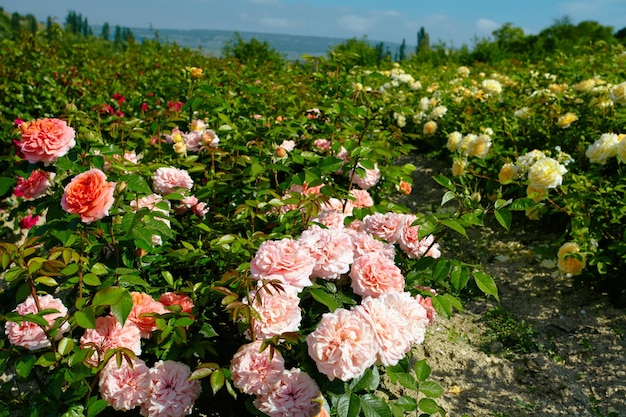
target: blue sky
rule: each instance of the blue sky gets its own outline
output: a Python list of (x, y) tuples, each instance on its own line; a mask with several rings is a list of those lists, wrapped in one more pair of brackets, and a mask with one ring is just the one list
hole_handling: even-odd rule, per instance
[(489, 37), (492, 31), (508, 22), (523, 29), (526, 34), (536, 33), (552, 25), (556, 19), (568, 16), (575, 25), (584, 20), (593, 20), (618, 30), (626, 26), (626, 0), (428, 0), (205, 0), (1, 0), (0, 4), (6, 12), (31, 13), (42, 22), (48, 16), (56, 17), (59, 23), (63, 23), (68, 11), (73, 10), (88, 18), (90, 25), (100, 25), (105, 22), (115, 26), (167, 29), (209, 29), (349, 38), (367, 36), (369, 40), (400, 43), (404, 38), (409, 45), (416, 44), (416, 32), (423, 26), (433, 43), (440, 41), (449, 46), (473, 45), (474, 37)]

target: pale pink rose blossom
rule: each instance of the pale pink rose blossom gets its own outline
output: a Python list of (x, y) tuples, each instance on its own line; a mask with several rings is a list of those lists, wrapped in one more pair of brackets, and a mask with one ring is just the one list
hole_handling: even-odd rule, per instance
[(306, 337), (309, 356), (315, 361), (319, 372), (327, 376), (329, 380), (339, 379), (345, 381), (361, 376), (366, 370), (376, 362), (377, 347), (371, 325), (358, 313), (339, 308), (332, 313), (325, 313), (314, 331)]
[(310, 254), (307, 248), (303, 247), (300, 242), (293, 239), (284, 238), (286, 239), (265, 241), (260, 245), (258, 250), (254, 257), (250, 263), (250, 269), (251, 277), (256, 280), (278, 280), (284, 286), (286, 291), (291, 292), (299, 292), (305, 287), (312, 285), (310, 278), (315, 266), (315, 260)]
[(278, 349), (271, 353), (271, 347), (267, 347), (261, 352), (262, 341), (258, 340), (254, 342), (246, 344), (240, 347), (231, 360), (230, 369), (234, 386), (244, 393), (252, 395), (263, 395), (272, 389), (280, 380), (285, 369), (284, 364), (284, 360)]
[(196, 152), (200, 150), (203, 144), (203, 136), (204, 132), (200, 130), (195, 130), (188, 133), (182, 134), (183, 141), (186, 145), (186, 149), (193, 152)]
[(198, 216), (203, 217), (208, 213), (210, 209), (209, 208), (205, 202), (199, 202), (199, 203), (193, 206), (192, 208), (192, 212)]
[[(20, 323), (16, 322), (7, 322), (5, 330), (10, 343), (14, 345), (23, 347), (30, 350), (37, 350), (42, 348), (51, 347), (51, 342), (47, 337), (45, 331), (40, 325), (30, 322), (25, 321)], [(49, 313), (42, 317), (49, 323), (49, 327), (53, 326), (57, 319), (61, 319), (67, 315), (68, 310), (63, 304), (61, 300), (50, 295), (38, 296), (40, 311), (35, 300), (31, 294), (24, 302), (17, 305), (14, 311), (20, 315), (35, 314), (42, 310), (49, 309), (57, 310), (57, 312)], [(70, 325), (66, 320), (58, 330), (55, 339), (57, 340), (61, 339), (62, 335), (70, 330)]]
[(441, 254), (439, 248), (439, 244), (434, 242), (434, 236), (430, 235), (419, 239), (419, 225), (410, 226), (415, 220), (417, 216), (411, 215), (402, 215), (404, 220), (401, 229), (402, 232), (399, 237), (397, 242), (399, 246), (410, 258), (417, 259), (423, 256), (429, 256), (437, 259)]
[(150, 381), (149, 370), (144, 361), (138, 358), (130, 359), (132, 363), (132, 369), (125, 358), (123, 359), (119, 368), (115, 357), (112, 357), (100, 373), (99, 384), (99, 392), (103, 399), (114, 409), (120, 411), (127, 411), (141, 405), (146, 401), (151, 380)]
[(324, 209), (317, 215), (319, 216), (311, 221), (314, 223), (319, 223), (329, 228), (337, 228), (342, 229), (344, 226), (344, 220), (346, 216), (340, 212), (333, 209)]
[(318, 149), (322, 151), (326, 151), (330, 150), (331, 146), (331, 142), (328, 140), (323, 138), (319, 138), (314, 141), (314, 146), (318, 148)]
[(139, 327), (141, 338), (149, 338), (154, 330), (157, 330), (156, 319), (156, 315), (168, 313), (164, 305), (155, 300), (154, 300), (149, 294), (138, 292), (131, 292), (131, 296), (133, 301), (133, 306), (127, 320)]
[(96, 318), (96, 329), (86, 329), (80, 340), (80, 348), (91, 348), (95, 350), (87, 360), (87, 362), (94, 366), (98, 365), (99, 361), (103, 359), (107, 350), (119, 348), (127, 348), (137, 355), (141, 355), (141, 340), (139, 328), (133, 323), (128, 320), (123, 327), (114, 316), (106, 316)]
[(324, 229), (316, 225), (314, 225), (303, 231), (298, 240), (301, 245), (307, 249), (312, 257), (315, 261), (315, 266), (311, 275), (312, 278), (333, 279), (339, 279), (341, 275), (348, 272), (353, 261), (353, 255), (351, 237), (341, 229)]
[(153, 184), (156, 191), (161, 194), (164, 195), (170, 194), (177, 191), (185, 192), (191, 190), (193, 185), (193, 181), (189, 174), (186, 170), (170, 167), (162, 167), (157, 169), (153, 175)]
[(188, 380), (191, 375), (191, 369), (185, 364), (179, 362), (168, 360), (164, 361), (160, 360), (150, 369), (149, 374), (151, 381), (148, 395), (146, 401), (141, 405), (140, 414), (146, 417), (180, 417), (192, 414), (195, 402), (201, 392), (201, 384), (199, 380), (190, 381)]
[(426, 311), (429, 325), (433, 323), (437, 317), (437, 313), (433, 306), (432, 301), (432, 297), (425, 297), (419, 294), (414, 297)]
[[(294, 294), (274, 290), (270, 288), (261, 288), (250, 293), (250, 297), (252, 301), (251, 305), (261, 318), (253, 318), (251, 328), (255, 339), (261, 340), (265, 340), (284, 333), (291, 332), (298, 332), (302, 318), (302, 312), (299, 306), (300, 299)], [(248, 340), (253, 339), (247, 330), (245, 335)]]
[(366, 231), (373, 235), (390, 243), (396, 243), (402, 233), (402, 229), (405, 219), (403, 215), (397, 213), (389, 212), (384, 214), (380, 213), (375, 213), (364, 217), (363, 221)]
[(64, 211), (73, 214), (78, 214), (84, 223), (90, 223), (101, 219), (109, 214), (109, 211), (114, 202), (114, 194), (116, 183), (106, 181), (107, 177), (101, 170), (95, 168), (77, 175), (65, 186), (64, 192), (61, 201), (61, 206)]
[(393, 311), (397, 313), (399, 318), (403, 320), (402, 326), (404, 335), (411, 345), (420, 344), (424, 341), (425, 335), (426, 327), (431, 324), (426, 308), (415, 298), (408, 292), (397, 292), (393, 293), (388, 293), (383, 295), (379, 298), (390, 307)]
[(376, 185), (380, 179), (380, 172), (376, 165), (373, 169), (367, 169), (363, 168), (359, 163), (357, 166), (365, 170), (363, 177), (359, 175), (358, 171), (352, 173), (352, 182), (362, 189), (367, 190), (372, 187)]
[(368, 190), (362, 189), (363, 190), (355, 189), (350, 190), (350, 195), (355, 199), (353, 203), (355, 207), (360, 208), (366, 208), (371, 207), (375, 204)]
[(353, 311), (363, 317), (370, 325), (373, 330), (375, 339), (377, 346), (376, 362), (385, 366), (396, 365), (401, 359), (405, 357), (411, 347), (410, 337), (405, 328), (406, 323), (404, 319), (386, 303), (384, 297), (378, 298), (368, 297), (362, 300), (361, 304), (355, 307)]
[(53, 118), (46, 118), (22, 123), (18, 126), (21, 132), (21, 139), (18, 143), (19, 151), (28, 162), (33, 163), (43, 162), (45, 165), (49, 165), (57, 161), (58, 158), (67, 154), (69, 150), (75, 146), (75, 132), (73, 128), (69, 127), (65, 121)]
[(38, 197), (45, 193), (48, 188), (52, 185), (50, 181), (54, 178), (55, 174), (37, 169), (37, 170), (32, 171), (27, 179), (20, 176), (17, 177), (17, 185), (14, 191), (14, 195), (17, 197), (21, 197), (33, 199)]
[(138, 158), (135, 152), (133, 151), (127, 152), (129, 151), (125, 152), (124, 152), (123, 156), (122, 156), (124, 160), (131, 163), (136, 164), (138, 163)]
[(335, 156), (336, 158), (341, 159), (345, 162), (349, 161), (350, 156), (346, 148), (342, 146), (340, 150)]
[(394, 260), (395, 256), (395, 248), (393, 244), (385, 243), (380, 240), (376, 239), (370, 234), (366, 232), (347, 228), (346, 232), (351, 236), (353, 248), (354, 260), (367, 253), (376, 252), (380, 252), (391, 260)]
[(322, 204), (323, 209), (334, 210), (346, 216), (353, 216), (353, 210), (355, 206), (353, 202), (349, 199), (343, 200), (338, 199), (333, 197), (334, 198), (330, 198)]
[(314, 417), (320, 413), (321, 405), (315, 401), (319, 396), (320, 390), (317, 384), (308, 374), (297, 368), (282, 372), (282, 377), (272, 390), (265, 394), (258, 397), (254, 400), (254, 406), (269, 417)]
[(405, 280), (400, 270), (391, 259), (382, 252), (371, 252), (362, 255), (354, 261), (349, 275), (351, 279), (351, 287), (354, 293), (363, 297), (369, 296), (374, 297), (378, 297), (385, 293), (394, 292), (400, 292), (404, 290)]
[(293, 192), (300, 193), (306, 196), (319, 194), (324, 184), (320, 184), (316, 186), (311, 187), (306, 182), (301, 185), (297, 184), (294, 184), (290, 187), (289, 192)]
[(296, 146), (296, 145), (295, 141), (291, 140), (284, 140), (279, 147), (280, 147), (284, 149), (288, 152), (290, 152), (294, 150)]

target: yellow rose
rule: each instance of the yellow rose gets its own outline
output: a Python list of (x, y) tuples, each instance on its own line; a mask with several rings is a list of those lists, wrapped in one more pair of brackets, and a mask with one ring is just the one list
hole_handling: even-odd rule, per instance
[(573, 113), (569, 112), (559, 117), (557, 121), (557, 126), (562, 128), (564, 129), (570, 127), (571, 123), (576, 122), (574, 121), (578, 120), (578, 116)]
[(561, 246), (556, 257), (558, 258), (557, 263), (558, 269), (565, 274), (575, 275), (579, 275), (586, 264), (585, 254), (580, 252), (580, 249), (577, 243), (573, 242), (567, 242)]
[(456, 177), (463, 175), (465, 172), (465, 168), (468, 162), (464, 159), (456, 159), (453, 161), (452, 168), (452, 172), (453, 176), (458, 176)]
[(190, 73), (191, 77), (196, 79), (201, 78), (203, 74), (203, 70), (202, 68), (192, 67), (190, 69)]
[(498, 175), (499, 181), (503, 184), (507, 184), (513, 181), (517, 173), (518, 169), (515, 164), (509, 162), (504, 164), (501, 169)]
[(434, 134), (437, 129), (437, 123), (431, 120), (425, 123), (423, 127), (423, 133), (427, 135), (431, 135)]

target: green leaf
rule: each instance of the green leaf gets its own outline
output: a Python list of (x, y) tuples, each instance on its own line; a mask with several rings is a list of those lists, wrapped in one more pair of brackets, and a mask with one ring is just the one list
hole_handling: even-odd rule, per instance
[(126, 289), (119, 287), (109, 287), (104, 289), (97, 292), (94, 296), (92, 303), (95, 306), (107, 306), (112, 305), (118, 302), (124, 295), (127, 291)]
[(87, 417), (94, 417), (99, 414), (107, 408), (108, 404), (105, 400), (95, 397), (91, 397), (88, 402), (87, 411)]
[(441, 204), (440, 205), (442, 206), (446, 204), (448, 202), (455, 199), (456, 197), (456, 193), (453, 191), (447, 191), (442, 198)]
[(480, 290), (487, 295), (492, 295), (499, 302), (498, 290), (494, 280), (491, 276), (481, 271), (474, 271), (473, 273), (474, 279)]
[(430, 415), (434, 414), (439, 413), (443, 416), (445, 415), (445, 411), (431, 398), (422, 398), (418, 404), (420, 410)]
[(67, 412), (63, 413), (61, 417), (84, 417), (84, 409), (83, 405), (77, 404), (73, 404), (75, 405), (71, 405)]
[(510, 211), (511, 210), (518, 211), (522, 211), (536, 206), (537, 204), (534, 200), (527, 198), (522, 198), (514, 200), (509, 206)]
[(333, 297), (333, 296), (328, 293), (321, 288), (309, 288), (310, 293), (315, 300), (329, 308), (331, 312), (335, 311), (339, 306)]
[(452, 269), (450, 273), (450, 281), (455, 291), (459, 292), (464, 288), (465, 288), (469, 280), (469, 272), (468, 268), (456, 265), (451, 268)]
[(219, 369), (212, 373), (209, 378), (212, 391), (215, 394), (221, 389), (224, 384), (225, 380), (225, 376), (223, 370)]
[(419, 391), (428, 397), (434, 398), (439, 397), (444, 393), (444, 389), (437, 382), (433, 381), (424, 381), (420, 386)]
[(406, 412), (416, 411), (417, 407), (417, 400), (413, 397), (406, 395), (404, 395), (395, 401), (395, 404), (400, 407)]
[(90, 269), (93, 274), (98, 275), (102, 275), (107, 273), (107, 269), (105, 265), (101, 263), (95, 263)]
[(169, 271), (164, 271), (166, 270), (162, 271), (161, 270), (161, 274), (167, 283), (168, 285), (172, 286), (174, 285), (174, 281), (173, 276)]
[(422, 383), (427, 380), (430, 375), (431, 371), (431, 368), (426, 361), (427, 360), (421, 360), (416, 362), (414, 366), (414, 370), (416, 375), (416, 378)]
[(353, 393), (347, 392), (340, 397), (337, 402), (337, 417), (357, 417), (361, 410), (361, 399)]
[(97, 275), (96, 275), (92, 273), (88, 273), (83, 276), (83, 283), (90, 286), (97, 286), (101, 285), (101, 282)]
[(20, 377), (24, 378), (28, 377), (32, 369), (36, 362), (36, 356), (32, 354), (27, 354), (18, 357), (15, 364), (15, 368), (17, 373)]
[(66, 337), (64, 337), (58, 342), (57, 351), (62, 355), (66, 355), (70, 353), (73, 349), (74, 345), (74, 340), (70, 338)]
[(447, 299), (440, 295), (432, 296), (432, 302), (433, 306), (438, 313), (445, 316), (445, 317), (449, 318), (451, 317), (453, 308), (451, 302)]
[(450, 269), (450, 262), (446, 260), (440, 259), (436, 263), (433, 269), (432, 278), (435, 282), (440, 281), (444, 279), (448, 276)]
[(385, 399), (370, 394), (366, 394), (361, 397), (361, 408), (365, 417), (394, 417)]
[(0, 177), (0, 197), (5, 195), (13, 186), (13, 185), (17, 183), (17, 179), (16, 178), (6, 177)]
[(350, 384), (352, 391), (357, 392), (365, 390), (369, 391), (373, 391), (377, 389), (379, 385), (380, 381), (380, 376), (377, 367), (371, 367), (366, 370), (359, 378), (355, 378)]
[(444, 225), (460, 234), (466, 238), (468, 238), (467, 233), (465, 229), (458, 221), (451, 219), (444, 219), (439, 221)]
[(81, 327), (87, 329), (92, 328), (90, 329), (95, 329), (95, 324), (96, 320), (92, 308), (87, 308), (80, 311), (76, 311), (74, 315), (77, 324)]
[(123, 327), (131, 311), (133, 306), (133, 300), (131, 295), (125, 288), (120, 298), (115, 303), (111, 304), (111, 312)]
[(448, 178), (444, 176), (434, 176), (433, 179), (435, 182), (451, 191), (455, 191), (455, 187), (451, 180)]
[(510, 210), (509, 210), (505, 208), (501, 208), (501, 209), (495, 211), (494, 214), (497, 220), (505, 229), (509, 230), (511, 224), (512, 216)]
[(142, 176), (135, 173), (124, 175), (120, 177), (121, 181), (125, 182), (128, 190), (134, 193), (145, 194), (151, 194), (152, 192), (151, 188)]

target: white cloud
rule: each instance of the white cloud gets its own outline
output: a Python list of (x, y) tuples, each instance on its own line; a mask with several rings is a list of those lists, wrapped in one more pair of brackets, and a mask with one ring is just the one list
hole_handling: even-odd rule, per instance
[(488, 19), (487, 19), (482, 18), (477, 20), (476, 25), (476, 29), (477, 27), (478, 31), (485, 34), (489, 34), (500, 27), (501, 25), (498, 23)]
[(364, 17), (353, 15), (346, 15), (339, 18), (337, 22), (340, 29), (349, 31), (362, 33), (368, 31), (372, 26), (372, 21)]

